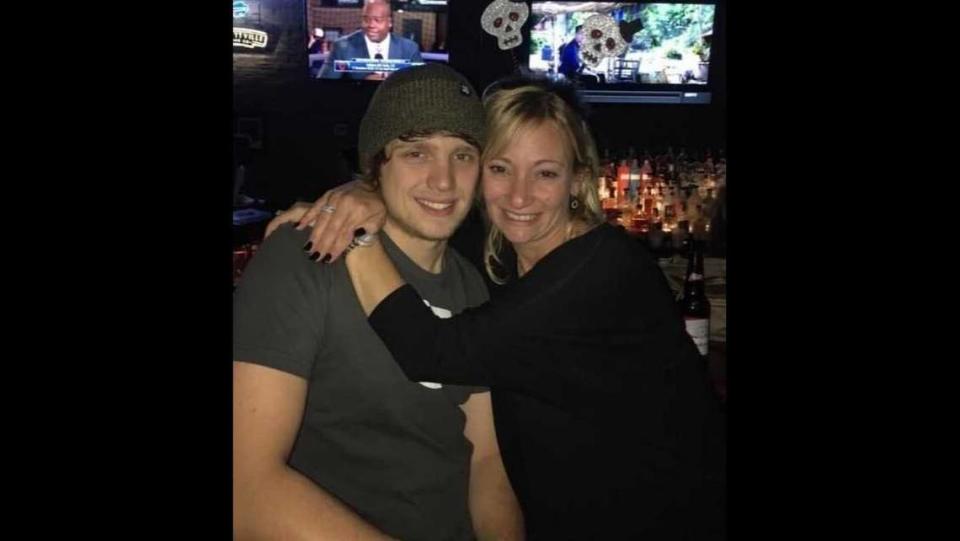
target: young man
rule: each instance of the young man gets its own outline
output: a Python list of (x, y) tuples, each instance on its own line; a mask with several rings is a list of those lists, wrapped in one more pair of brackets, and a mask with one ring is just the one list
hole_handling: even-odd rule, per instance
[[(367, 323), (341, 259), (329, 265), (305, 243), (308, 232), (284, 226), (271, 235), (248, 266), (236, 293), (234, 314), (234, 527), (236, 539), (282, 538), (287, 539), (522, 539), (523, 526), (519, 507), (503, 469), (493, 427), (489, 393), (487, 389), (409, 382)], [(367, 177), (381, 190), (389, 213), (381, 237), (392, 260), (440, 318), (481, 303), (488, 297), (482, 280), (474, 266), (447, 247), (447, 241), (470, 208), (479, 176), (479, 157), (484, 135), (483, 109), (474, 90), (464, 78), (444, 65), (434, 64), (399, 71), (376, 90), (360, 127), (359, 155)]]

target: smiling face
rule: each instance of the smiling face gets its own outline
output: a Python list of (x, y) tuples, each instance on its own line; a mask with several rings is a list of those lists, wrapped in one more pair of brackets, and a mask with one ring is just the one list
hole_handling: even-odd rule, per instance
[[(487, 136), (482, 159), (482, 183), (483, 201), (490, 223), (484, 247), (484, 263), (489, 277), (496, 283), (503, 283), (502, 251), (504, 242), (511, 244), (516, 251), (521, 274), (535, 265), (539, 259), (570, 238), (606, 220), (599, 200), (597, 182), (599, 161), (589, 127), (574, 108), (576, 102), (569, 102), (555, 90), (536, 84), (511, 88), (502, 88), (488, 95), (484, 101), (487, 123)], [(571, 208), (574, 198), (578, 204)]]
[(574, 169), (572, 148), (566, 136), (553, 121), (524, 124), (499, 152), (486, 157), (483, 166), (483, 197), (490, 220), (514, 246), (518, 253), (536, 254), (533, 258), (538, 259), (565, 241), (571, 218), (569, 208), (570, 197), (576, 193), (578, 185)]
[(424, 240), (441, 241), (449, 238), (465, 217), (472, 203), (479, 174), (479, 149), (461, 138), (449, 135), (433, 135), (410, 140), (394, 139), (385, 146), (386, 160), (380, 168), (380, 185), (387, 212), (387, 231), (395, 240), (401, 235)]

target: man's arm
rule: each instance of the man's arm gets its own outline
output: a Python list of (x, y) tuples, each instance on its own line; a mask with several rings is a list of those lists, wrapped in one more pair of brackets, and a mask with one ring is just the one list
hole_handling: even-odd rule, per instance
[(561, 64), (562, 72), (566, 74), (574, 73), (577, 71), (579, 60), (577, 57), (577, 47), (572, 42), (568, 42), (561, 53)]
[(505, 472), (495, 434), (490, 393), (474, 393), (461, 407), (467, 418), (464, 434), (473, 443), (469, 489), (469, 506), (475, 531), (478, 541), (495, 540), (524, 540), (524, 526), (522, 514), (518, 502)]
[(304, 476), (286, 464), (303, 416), (307, 385), (304, 379), (282, 371), (246, 362), (233, 362), (233, 524), (235, 540), (259, 539), (310, 540), (329, 539), (370, 540), (390, 538), (366, 522), (348, 507)]

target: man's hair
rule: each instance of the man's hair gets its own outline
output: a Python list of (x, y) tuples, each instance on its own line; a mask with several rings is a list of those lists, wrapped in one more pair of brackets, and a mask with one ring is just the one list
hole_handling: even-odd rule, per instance
[(391, 16), (392, 14), (392, 7), (390, 2), (386, 0), (364, 0), (362, 8), (365, 8), (371, 5), (378, 4), (384, 4), (387, 8), (391, 10)]
[(391, 142), (398, 140), (406, 142), (411, 142), (435, 136), (447, 136), (460, 138), (477, 149), (481, 153), (483, 148), (480, 142), (470, 135), (465, 133), (453, 132), (446, 130), (412, 130), (400, 135), (386, 144), (377, 152), (371, 157), (358, 178), (376, 189), (380, 189), (381, 171), (382, 166), (392, 157), (387, 155), (386, 151)]

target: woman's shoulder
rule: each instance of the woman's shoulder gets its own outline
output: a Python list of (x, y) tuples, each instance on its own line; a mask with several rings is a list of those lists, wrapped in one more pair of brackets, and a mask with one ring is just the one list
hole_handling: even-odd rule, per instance
[(633, 255), (639, 257), (652, 257), (640, 239), (630, 236), (622, 226), (614, 226), (608, 223), (604, 223), (597, 226), (596, 230), (598, 237), (601, 241), (600, 246), (604, 249), (609, 251)]
[(591, 257), (597, 262), (598, 266), (612, 266), (614, 270), (630, 273), (635, 273), (638, 269), (658, 267), (656, 259), (649, 251), (640, 239), (630, 236), (623, 228), (604, 223), (597, 227), (597, 240), (594, 252)]

